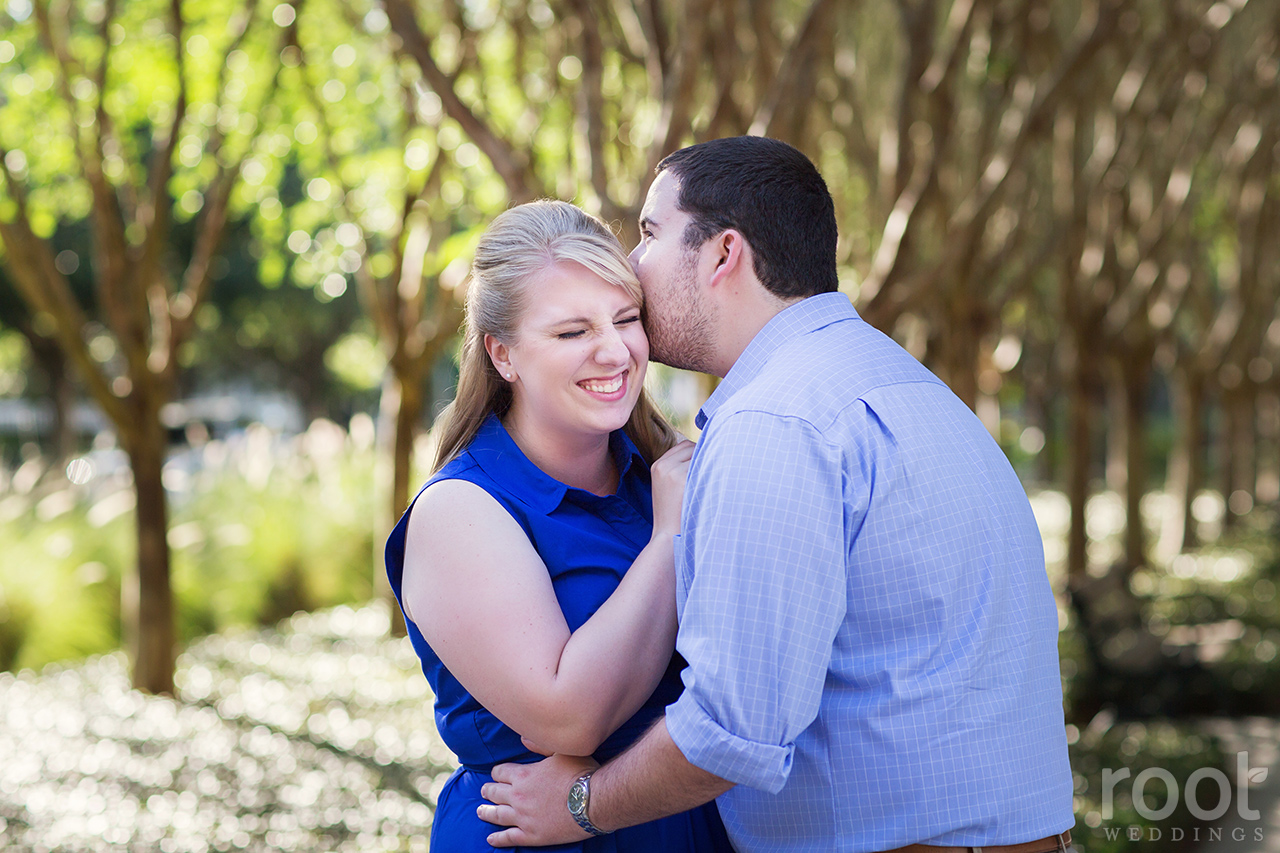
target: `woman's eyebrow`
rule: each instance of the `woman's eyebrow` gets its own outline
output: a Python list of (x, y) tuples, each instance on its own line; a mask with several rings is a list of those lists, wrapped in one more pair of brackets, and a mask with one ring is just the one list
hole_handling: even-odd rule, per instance
[(555, 327), (564, 325), (579, 324), (589, 324), (590, 322), (589, 318), (585, 317), (574, 317), (551, 322), (548, 327)]

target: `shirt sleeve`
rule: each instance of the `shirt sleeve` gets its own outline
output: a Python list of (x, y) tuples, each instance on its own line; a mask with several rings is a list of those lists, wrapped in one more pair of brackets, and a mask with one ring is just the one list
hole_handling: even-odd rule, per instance
[(865, 503), (865, 486), (845, 483), (840, 451), (805, 420), (757, 411), (728, 412), (711, 424), (690, 473), (683, 553), (676, 561), (688, 584), (676, 646), (688, 663), (683, 696), (667, 710), (666, 727), (688, 761), (727, 780), (772, 793), (780, 791), (790, 772), (795, 738), (816, 719), (837, 632), (847, 609), (846, 525)]

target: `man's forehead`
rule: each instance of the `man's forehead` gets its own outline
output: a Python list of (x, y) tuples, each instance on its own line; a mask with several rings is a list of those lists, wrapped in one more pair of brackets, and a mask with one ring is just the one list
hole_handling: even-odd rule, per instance
[(667, 170), (658, 175), (650, 186), (641, 213), (641, 218), (650, 221), (658, 221), (679, 212), (677, 205), (679, 186), (679, 180)]

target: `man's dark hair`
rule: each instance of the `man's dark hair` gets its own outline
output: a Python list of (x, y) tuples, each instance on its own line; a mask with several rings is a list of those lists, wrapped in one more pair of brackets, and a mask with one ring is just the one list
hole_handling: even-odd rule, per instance
[(753, 252), (755, 274), (768, 291), (784, 300), (837, 291), (836, 253), (837, 231), (833, 202), (824, 180), (810, 160), (801, 152), (784, 142), (762, 137), (744, 136), (713, 140), (676, 151), (659, 162), (655, 172), (669, 171), (679, 180), (678, 208), (692, 217), (684, 233), (685, 244), (695, 248), (726, 229), (735, 229), (742, 233)]

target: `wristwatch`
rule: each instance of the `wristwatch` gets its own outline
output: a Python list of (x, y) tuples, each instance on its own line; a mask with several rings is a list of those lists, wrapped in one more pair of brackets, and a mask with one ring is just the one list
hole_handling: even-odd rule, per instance
[(589, 782), (593, 771), (578, 778), (570, 788), (567, 799), (567, 804), (569, 812), (579, 826), (594, 836), (603, 836), (609, 833), (596, 827), (590, 820), (587, 815), (589, 800)]

